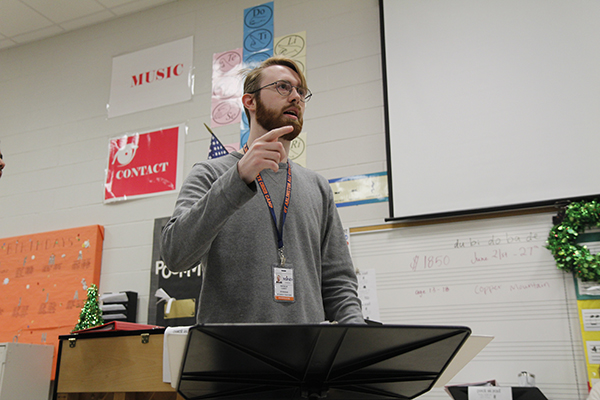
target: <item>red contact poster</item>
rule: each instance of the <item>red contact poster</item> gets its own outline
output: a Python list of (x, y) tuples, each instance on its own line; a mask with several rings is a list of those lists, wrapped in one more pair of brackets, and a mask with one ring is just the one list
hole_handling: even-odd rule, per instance
[(185, 125), (177, 126), (149, 132), (131, 134), (111, 139), (109, 143), (109, 151), (106, 175), (104, 199), (105, 203), (167, 193), (177, 191), (181, 182)]
[(55, 360), (56, 359), (58, 344), (58, 335), (68, 335), (77, 323), (82, 308), (87, 298), (87, 288), (92, 284), (99, 285), (104, 231), (103, 226), (93, 225), (84, 227), (0, 239), (0, 342), (12, 342), (55, 345)]

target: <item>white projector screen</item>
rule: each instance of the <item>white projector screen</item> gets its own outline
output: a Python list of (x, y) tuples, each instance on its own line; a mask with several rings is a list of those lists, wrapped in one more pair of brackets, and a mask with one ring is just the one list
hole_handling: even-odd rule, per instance
[(558, 200), (585, 198), (600, 194), (600, 0), (380, 0), (383, 66), (390, 191), (390, 219), (457, 214), (551, 204)]

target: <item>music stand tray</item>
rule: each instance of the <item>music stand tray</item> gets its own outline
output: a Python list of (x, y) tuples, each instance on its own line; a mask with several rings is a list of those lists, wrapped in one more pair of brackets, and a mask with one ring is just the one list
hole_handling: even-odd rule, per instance
[(193, 326), (189, 332), (177, 390), (186, 400), (207, 399), (312, 399), (316, 398), (339, 399), (412, 399), (430, 390), (439, 377), (471, 333), (469, 328), (460, 326), (360, 325), (213, 324)]

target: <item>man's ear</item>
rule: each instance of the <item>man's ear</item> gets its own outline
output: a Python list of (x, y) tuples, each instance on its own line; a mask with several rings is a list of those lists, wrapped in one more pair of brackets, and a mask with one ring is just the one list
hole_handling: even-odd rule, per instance
[(245, 93), (242, 97), (242, 103), (244, 107), (250, 111), (255, 111), (256, 109), (256, 100), (254, 95), (253, 94)]

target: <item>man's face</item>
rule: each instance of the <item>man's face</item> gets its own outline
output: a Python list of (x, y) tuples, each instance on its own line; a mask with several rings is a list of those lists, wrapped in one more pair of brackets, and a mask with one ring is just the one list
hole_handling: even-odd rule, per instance
[[(300, 134), (303, 124), (303, 115), (305, 104), (300, 98), (295, 88), (288, 96), (281, 95), (273, 85), (263, 89), (256, 95), (256, 122), (268, 131), (279, 127), (291, 125), (295, 129), (290, 133), (281, 137), (285, 140), (292, 141)], [(267, 68), (263, 71), (262, 86), (281, 80), (289, 81), (293, 86), (300, 86), (300, 80), (297, 74), (289, 68), (282, 66), (276, 65)]]

